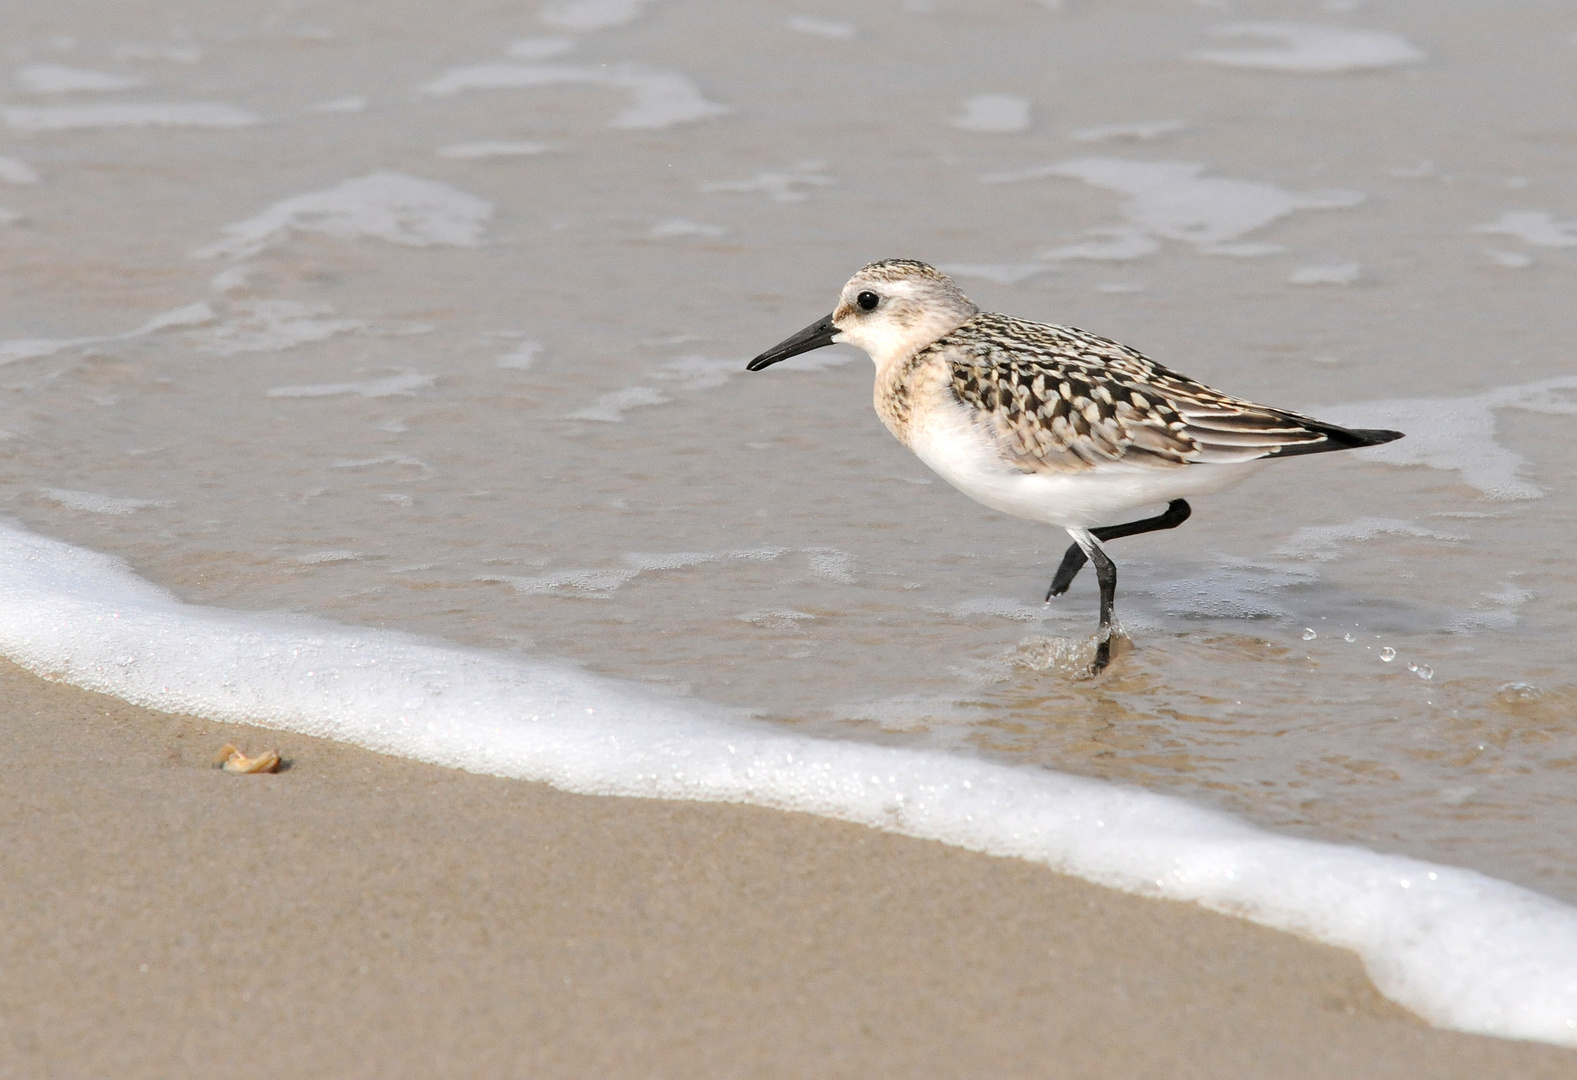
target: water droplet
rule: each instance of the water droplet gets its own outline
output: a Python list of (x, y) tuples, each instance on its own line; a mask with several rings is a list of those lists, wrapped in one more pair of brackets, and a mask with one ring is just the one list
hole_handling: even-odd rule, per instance
[(1380, 652), (1380, 659), (1384, 662), (1388, 663), (1393, 661), (1397, 654), (1396, 649), (1389, 647), (1383, 647)]
[(1351, 643), (1355, 642), (1356, 638), (1351, 632), (1344, 635), (1344, 641)]
[(1302, 632), (1302, 639), (1306, 641), (1315, 640), (1318, 636), (1315, 630), (1307, 628)]
[(1428, 680), (1432, 679), (1434, 673), (1432, 667), (1428, 665), (1419, 665), (1416, 670), (1416, 674), (1422, 679)]

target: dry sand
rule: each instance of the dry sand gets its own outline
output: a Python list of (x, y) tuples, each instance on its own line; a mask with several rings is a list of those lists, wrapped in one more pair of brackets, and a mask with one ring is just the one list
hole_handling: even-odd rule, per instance
[[(815, 818), (747, 807), (595, 798), (412, 763), (310, 738), (160, 714), (34, 677), (0, 662), (8, 748), (0, 852), (0, 1076), (7, 1077), (820, 1077), (1577, 1077), (1577, 1053), (1432, 1030), (1376, 994), (1353, 955), (1180, 904), (1129, 897), (1030, 866)], [(214, 770), (213, 757), (227, 740), (249, 749), (280, 745), (290, 764), (279, 776), (236, 776)]]

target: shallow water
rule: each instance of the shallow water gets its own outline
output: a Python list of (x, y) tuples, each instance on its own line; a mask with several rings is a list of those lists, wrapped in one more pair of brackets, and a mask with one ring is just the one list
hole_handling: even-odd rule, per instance
[[(41, 532), (125, 557), (138, 572), (196, 603), (305, 612), (528, 656), (554, 657), (817, 732), (977, 753), (1168, 790), (1283, 830), (1475, 867), (1567, 899), (1577, 898), (1577, 682), (1572, 631), (1577, 589), (1565, 552), (1577, 511), (1568, 294), (1577, 268), (1577, 185), (1570, 176), (1576, 16), (1531, 4), (1313, 3), (886, 3), (776, 6), (578, 1), (515, 11), (462, 2), (365, 4), (67, 3), (0, 13), (12, 69), (0, 116), (0, 226), (11, 287), (1, 299), (0, 509)], [(1049, 608), (1039, 602), (1067, 537), (978, 507), (928, 474), (871, 414), (869, 362), (835, 349), (747, 376), (742, 361), (826, 312), (847, 274), (872, 258), (903, 255), (949, 265), (981, 306), (1104, 332), (1231, 393), (1411, 435), (1391, 448), (1276, 464), (1235, 491), (1202, 500), (1180, 531), (1114, 543), (1131, 646), (1101, 680), (1078, 677), (1095, 618), (1091, 575)]]

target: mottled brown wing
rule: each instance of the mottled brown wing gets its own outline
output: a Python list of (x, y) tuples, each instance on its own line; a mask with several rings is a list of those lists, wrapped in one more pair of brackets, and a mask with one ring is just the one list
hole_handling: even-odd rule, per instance
[(1234, 463), (1286, 452), (1305, 452), (1327, 438), (1319, 422), (1224, 395), (1155, 363), (1129, 347), (1071, 328), (1032, 323), (1001, 316), (981, 315), (931, 347), (942, 349), (951, 367), (953, 392), (992, 436), (1010, 462), (1026, 471), (1072, 473), (1119, 461), (1160, 468), (1175, 468), (1194, 463)]

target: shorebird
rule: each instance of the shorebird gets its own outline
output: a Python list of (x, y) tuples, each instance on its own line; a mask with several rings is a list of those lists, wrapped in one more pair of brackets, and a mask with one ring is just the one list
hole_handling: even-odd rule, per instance
[[(999, 512), (1064, 528), (1073, 539), (1047, 591), (1046, 601), (1065, 592), (1087, 560), (1094, 563), (1100, 589), (1100, 615), (1093, 675), (1109, 665), (1117, 573), (1104, 541), (1177, 527), (1192, 513), (1186, 498), (1228, 488), (1274, 459), (1382, 444), (1403, 437), (1398, 431), (1342, 427), (1221, 393), (1151, 360), (1133, 348), (1082, 330), (980, 311), (948, 276), (922, 262), (898, 259), (871, 263), (847, 281), (834, 312), (749, 361), (752, 372), (802, 353), (838, 342), (866, 350), (875, 365), (874, 409), (887, 428), (937, 474), (971, 498)], [(1123, 515), (1165, 502), (1165, 512), (1123, 523)]]

